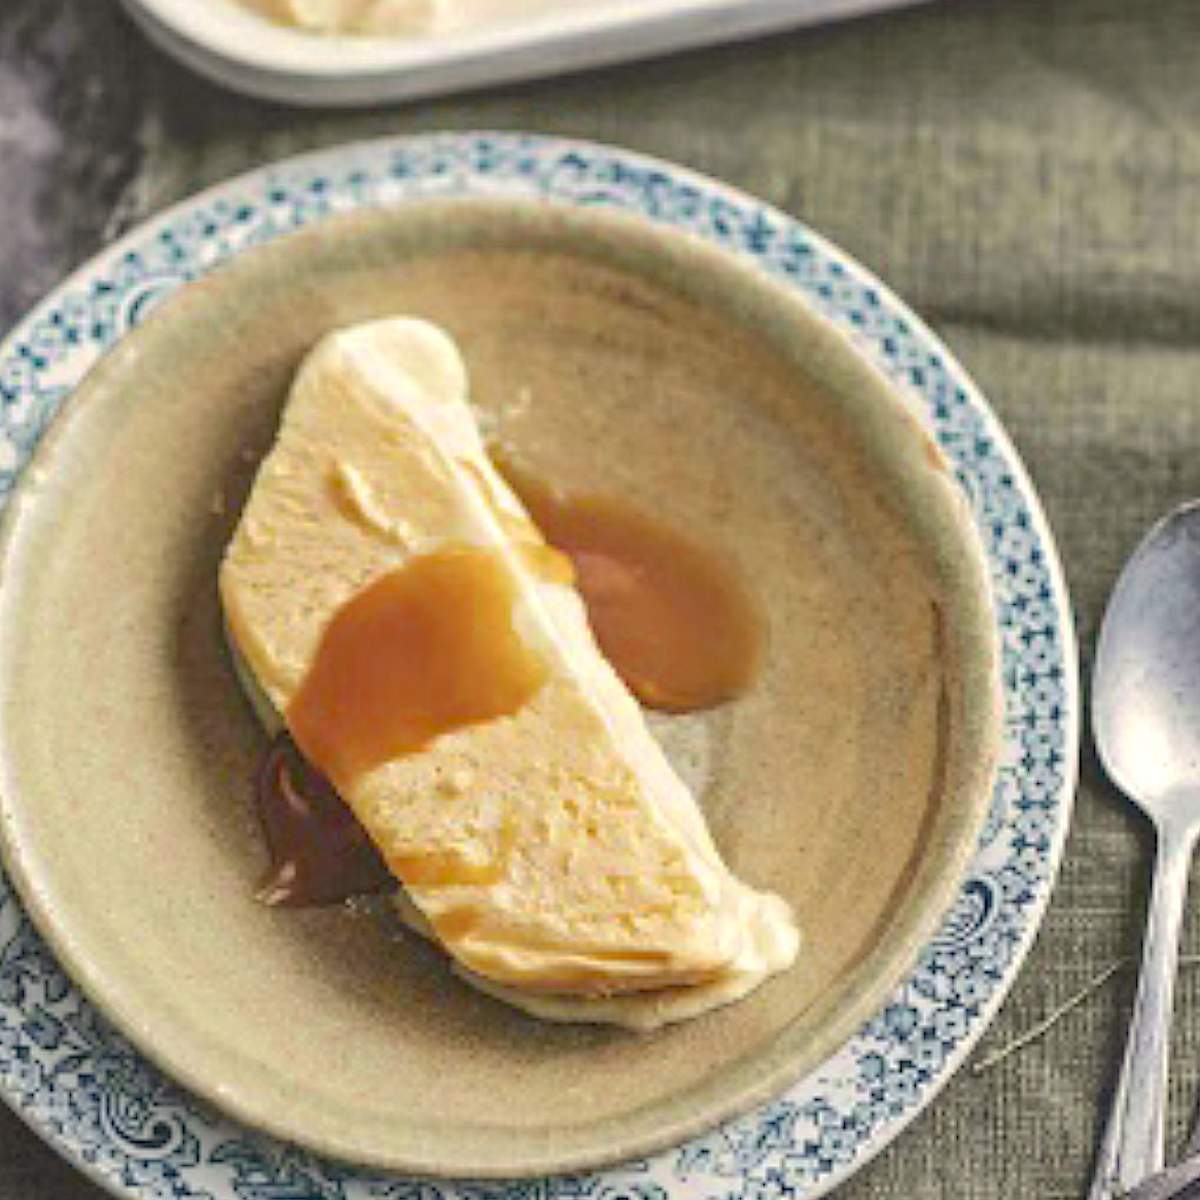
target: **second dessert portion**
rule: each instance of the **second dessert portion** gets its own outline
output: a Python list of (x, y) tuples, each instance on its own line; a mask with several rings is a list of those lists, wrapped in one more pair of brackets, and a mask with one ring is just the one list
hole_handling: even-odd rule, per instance
[(436, 938), (471, 982), (537, 1015), (649, 1027), (733, 1000), (794, 961), (799, 939), (787, 904), (738, 881), (723, 864), (695, 802), (651, 735), (636, 702), (598, 650), (566, 560), (549, 547), (486, 454), (470, 408), (465, 367), (450, 337), (426, 322), (394, 318), (331, 334), (311, 352), (296, 377), (275, 445), (263, 463), (221, 569), (221, 593), (231, 642), (268, 721), (282, 715), (305, 758), (334, 782), (401, 885), (409, 919)]
[(582, 7), (579, 0), (241, 0), (244, 4), (275, 22), (315, 34), (390, 37), (409, 37), (462, 32), (505, 20), (556, 8)]

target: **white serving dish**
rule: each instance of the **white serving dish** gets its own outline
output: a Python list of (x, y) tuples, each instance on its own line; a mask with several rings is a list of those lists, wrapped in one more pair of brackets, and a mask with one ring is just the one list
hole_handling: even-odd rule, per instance
[(472, 31), (403, 38), (316, 36), (277, 26), (228, 0), (122, 0), (149, 38), (184, 64), (224, 86), (262, 98), (310, 106), (348, 106), (391, 102), (644, 58), (671, 51), (747, 39), (757, 35), (920, 3), (924, 0), (605, 0), (494, 23)]

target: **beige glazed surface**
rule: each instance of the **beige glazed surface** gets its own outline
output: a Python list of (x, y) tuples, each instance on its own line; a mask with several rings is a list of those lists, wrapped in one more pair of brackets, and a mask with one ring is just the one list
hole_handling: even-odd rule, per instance
[[(980, 550), (940, 456), (882, 379), (832, 330), (780, 290), (702, 246), (625, 219), (557, 208), (461, 201), (338, 219), (249, 255), (168, 303), (89, 377), (46, 442), (8, 514), (0, 606), (0, 758), (6, 855), (33, 915), (78, 981), (154, 1059), (231, 1111), (272, 1131), (352, 1160), (461, 1175), (542, 1172), (610, 1160), (666, 1144), (772, 1093), (826, 1056), (871, 1013), (908, 968), (953, 896), (989, 798), (998, 706), (993, 625)], [(798, 965), (738, 1005), (647, 1037), (585, 1026), (559, 1027), (524, 1017), (455, 981), (436, 951), (361, 914), (267, 910), (251, 898), (265, 858), (251, 805), (251, 776), (264, 742), (224, 652), (215, 584), (217, 565), (300, 358), (330, 328), (398, 312), (443, 324), (460, 344), (485, 421), (541, 475), (587, 491), (619, 492), (732, 556), (755, 587), (770, 632), (764, 672), (748, 695), (706, 715), (655, 718), (654, 726), (683, 777), (696, 788), (722, 852), (737, 875), (792, 902), (806, 939)]]

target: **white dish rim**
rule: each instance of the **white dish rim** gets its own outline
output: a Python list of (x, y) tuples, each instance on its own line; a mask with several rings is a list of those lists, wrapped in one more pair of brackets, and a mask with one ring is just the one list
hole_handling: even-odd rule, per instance
[(186, 64), (222, 84), (250, 94), (296, 104), (356, 104), (388, 101), (547, 75), (729, 41), (921, 3), (930, 0), (659, 0), (651, 6), (640, 0), (602, 0), (570, 10), (552, 10), (480, 28), (410, 38), (316, 35), (277, 25), (229, 0), (122, 0), (131, 14), (154, 41)]

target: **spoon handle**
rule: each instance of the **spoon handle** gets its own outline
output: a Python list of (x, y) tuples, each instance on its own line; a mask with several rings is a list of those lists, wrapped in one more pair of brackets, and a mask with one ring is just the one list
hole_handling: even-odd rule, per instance
[(1164, 821), (1158, 826), (1158, 847), (1137, 993), (1125, 1054), (1088, 1200), (1112, 1200), (1163, 1168), (1164, 1118), (1172, 1002), (1182, 918), (1196, 828)]

